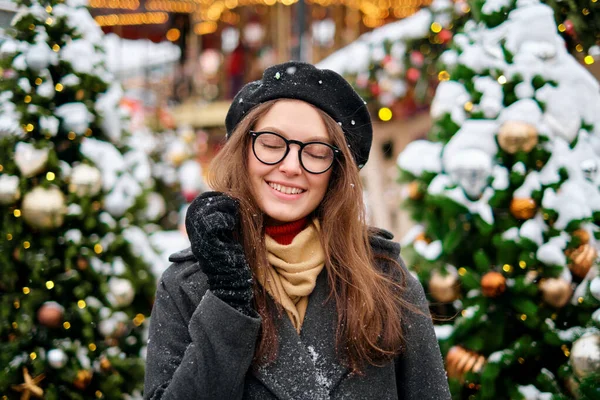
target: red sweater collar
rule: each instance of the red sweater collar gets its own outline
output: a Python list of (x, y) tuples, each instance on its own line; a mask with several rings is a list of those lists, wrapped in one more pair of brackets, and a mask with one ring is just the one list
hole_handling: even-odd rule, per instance
[(307, 218), (305, 216), (304, 218), (291, 222), (280, 225), (266, 226), (265, 229), (266, 234), (272, 238), (278, 243), (282, 245), (287, 245), (291, 244), (295, 236), (303, 230), (306, 226), (307, 222)]

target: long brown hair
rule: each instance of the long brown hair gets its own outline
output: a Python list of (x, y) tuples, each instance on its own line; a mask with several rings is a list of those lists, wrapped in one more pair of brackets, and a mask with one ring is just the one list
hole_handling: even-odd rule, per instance
[[(402, 300), (404, 275), (395, 260), (386, 259), (401, 276), (399, 283), (376, 266), (376, 261), (370, 245), (362, 194), (362, 186), (358, 169), (349, 150), (341, 127), (327, 114), (315, 107), (320, 114), (333, 142), (344, 154), (336, 161), (324, 199), (314, 212), (321, 225), (321, 240), (326, 256), (326, 267), (331, 290), (329, 300), (335, 301), (338, 317), (336, 340), (339, 358), (356, 372), (360, 372), (366, 363), (376, 365), (389, 360), (399, 353), (403, 342), (401, 316), (405, 308), (414, 309)], [(264, 234), (264, 215), (256, 203), (247, 173), (247, 159), (251, 142), (248, 132), (256, 123), (278, 100), (257, 104), (238, 125), (227, 142), (211, 163), (208, 179), (210, 186), (215, 190), (228, 193), (240, 201), (241, 238), (254, 279), (255, 306), (262, 319), (261, 333), (255, 355), (257, 365), (275, 360), (277, 349), (277, 336), (274, 317), (275, 310), (270, 309), (267, 291), (257, 283), (256, 276), (268, 265)]]

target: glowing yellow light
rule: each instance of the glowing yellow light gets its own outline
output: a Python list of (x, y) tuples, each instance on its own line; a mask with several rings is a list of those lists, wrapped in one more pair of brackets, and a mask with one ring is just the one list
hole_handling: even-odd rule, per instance
[(15, 300), (13, 304), (13, 305), (15, 309), (19, 309), (20, 307), (20, 302), (19, 300)]
[(508, 264), (505, 264), (502, 269), (503, 269), (504, 272), (511, 272), (512, 270), (512, 266)]
[(203, 22), (199, 23), (194, 26), (194, 32), (198, 35), (202, 35), (209, 34), (215, 32), (217, 28), (217, 24), (214, 22), (211, 21), (207, 22)]
[(506, 77), (503, 75), (502, 75), (497, 78), (498, 83), (502, 85), (506, 83), (507, 81)]
[(594, 63), (594, 58), (592, 56), (588, 55), (586, 56), (585, 56), (584, 60), (585, 64), (590, 65)]
[(92, 133), (93, 133), (91, 128), (88, 128), (85, 133), (85, 137), (86, 136), (88, 137), (92, 135)]
[(520, 316), (520, 318), (523, 322), (524, 321), (527, 319), (527, 315), (523, 314)]
[(13, 239), (12, 233), (11, 235), (9, 232), (6, 236), (7, 240), (10, 241)]
[(460, 276), (464, 276), (467, 272), (466, 268), (462, 267), (458, 269), (458, 273)]
[(577, 52), (582, 52), (583, 50), (583, 46), (581, 44), (577, 44), (575, 48)]
[(91, 350), (89, 351), (94, 351), (98, 348), (97, 347), (94, 343), (90, 343), (88, 346), (88, 348)]
[(18, 328), (18, 324), (17, 322), (13, 322), (11, 325), (12, 325), (13, 329), (17, 329)]
[(18, 218), (19, 217), (21, 216), (21, 212), (20, 209), (16, 209), (13, 211), (13, 215)]
[(559, 24), (557, 28), (558, 28), (559, 32), (561, 32), (561, 33), (566, 31), (566, 29), (565, 25), (561, 23), (562, 24)]
[(100, 398), (99, 399), (103, 397), (103, 393), (101, 391), (97, 390), (95, 393), (96, 398)]
[(46, 179), (49, 181), (53, 181), (55, 178), (55, 174), (52, 172), (48, 172), (46, 175)]
[(47, 13), (51, 13), (52, 11), (52, 6), (48, 5), (45, 9)]
[(464, 109), (468, 112), (472, 111), (473, 107), (473, 103), (469, 101), (464, 104)]
[(437, 33), (441, 32), (442, 28), (441, 24), (437, 23), (439, 22), (436, 22), (432, 23), (430, 28), (432, 32)]
[(40, 85), (44, 82), (43, 81), (39, 76), (38, 78), (36, 78), (35, 83), (36, 85)]
[(30, 123), (26, 125), (26, 131), (28, 132), (32, 132), (34, 129), (34, 125)]
[(35, 29), (35, 25), (34, 24), (30, 24), (28, 28), (33, 31)]
[(438, 80), (441, 81), (447, 81), (450, 79), (450, 75), (447, 71), (443, 70), (438, 73)]
[(577, 300), (579, 304), (582, 304), (584, 302), (584, 298), (583, 297), (579, 297)]
[(519, 356), (518, 361), (520, 364), (524, 364), (525, 360), (524, 358), (520, 357)]
[(52, 25), (53, 21), (54, 22), (53, 18), (49, 17), (50, 18), (47, 18), (45, 22), (46, 22), (47, 25)]
[(389, 108), (385, 107), (381, 107), (383, 108), (379, 109), (378, 114), (379, 119), (383, 121), (387, 121), (391, 120), (392, 116), (393, 116), (392, 112)]
[(181, 34), (180, 30), (176, 28), (172, 28), (167, 31), (166, 36), (167, 40), (173, 42), (179, 39), (181, 35)]
[(35, 352), (31, 352), (33, 353), (29, 353), (31, 354), (29, 355), (32, 360), (35, 360), (37, 358), (37, 354)]
[(52, 281), (47, 281), (46, 284), (47, 289), (49, 289), (49, 290), (54, 288), (54, 282)]
[(32, 97), (30, 95), (26, 95), (24, 99), (24, 103), (28, 104), (32, 101)]
[(26, 249), (30, 248), (31, 245), (29, 241), (25, 241), (23, 244), (23, 247)]
[(65, 321), (63, 324), (64, 329), (68, 330), (69, 328), (70, 330), (71, 324), (67, 321)]
[(86, 306), (86, 302), (83, 300), (79, 300), (77, 303), (77, 304), (80, 309), (84, 309)]
[(4, 171), (3, 170), (3, 165), (0, 164), (0, 172)]
[(98, 244), (97, 243), (94, 247), (94, 251), (97, 255), (98, 254), (102, 253), (103, 249), (102, 245)]
[(518, 262), (520, 263), (519, 264), (520, 268), (525, 269), (527, 266), (526, 262), (522, 260)]
[(60, 50), (60, 46), (58, 44), (54, 44), (52, 47), (52, 49), (54, 52), (58, 52)]
[(583, 10), (582, 8), (582, 13), (585, 17), (586, 16), (590, 14), (590, 10), (588, 8), (584, 8)]
[(557, 316), (558, 316), (557, 313), (553, 313), (551, 316), (552, 321), (553, 320), (556, 320)]
[(142, 314), (137, 314), (133, 320), (133, 322), (135, 326), (139, 326), (144, 322), (145, 318), (146, 317)]
[(73, 132), (69, 132), (67, 136), (69, 140), (74, 140), (76, 138), (76, 134)]
[(63, 89), (64, 88), (62, 84), (58, 83), (55, 85), (55, 89), (57, 92), (61, 92)]

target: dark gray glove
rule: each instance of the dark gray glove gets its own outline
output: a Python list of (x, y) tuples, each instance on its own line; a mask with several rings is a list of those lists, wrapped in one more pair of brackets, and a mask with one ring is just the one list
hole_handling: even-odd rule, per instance
[(251, 308), (251, 302), (253, 297), (251, 272), (247, 262), (242, 244), (234, 236), (234, 232), (239, 229), (239, 205), (235, 199), (223, 193), (217, 192), (205, 192), (192, 201), (188, 209), (185, 222), (193, 253), (199, 262), (203, 271), (207, 276), (210, 290), (219, 298), (246, 315), (255, 316), (256, 312)]

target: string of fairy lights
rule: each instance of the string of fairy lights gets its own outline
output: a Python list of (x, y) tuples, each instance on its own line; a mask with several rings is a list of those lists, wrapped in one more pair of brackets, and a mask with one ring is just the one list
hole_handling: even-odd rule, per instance
[[(101, 26), (157, 24), (164, 23), (161, 12), (172, 13), (186, 13), (195, 15), (193, 19), (198, 22), (194, 28), (195, 33), (200, 35), (215, 32), (219, 22), (234, 24), (239, 21), (239, 17), (233, 10), (239, 7), (260, 5), (273, 6), (279, 3), (285, 6), (290, 6), (298, 2), (298, 0), (150, 0), (145, 3), (144, 7), (147, 12), (132, 13), (117, 13), (95, 17), (97, 23)], [(317, 5), (322, 7), (337, 6), (342, 6), (361, 11), (363, 24), (371, 29), (383, 25), (388, 17), (405, 18), (417, 12), (420, 8), (428, 6), (432, 0), (307, 0), (307, 4)], [(141, 5), (139, 0), (90, 0), (90, 7), (95, 8), (123, 10), (140, 10)]]

